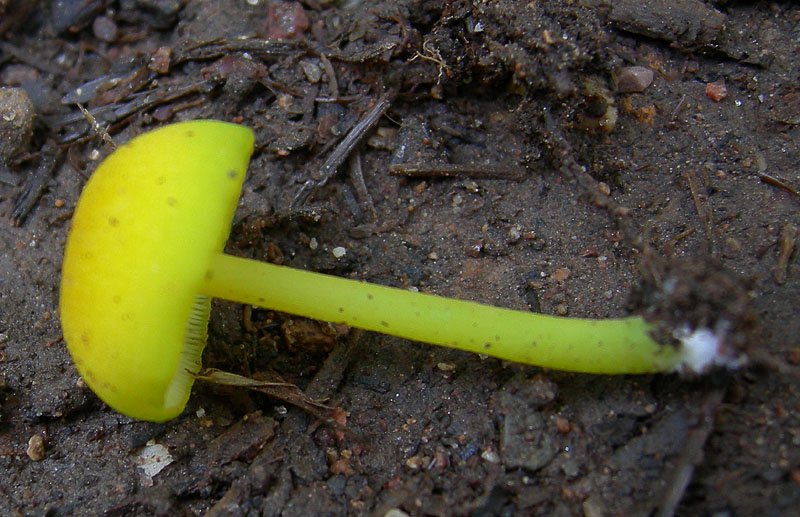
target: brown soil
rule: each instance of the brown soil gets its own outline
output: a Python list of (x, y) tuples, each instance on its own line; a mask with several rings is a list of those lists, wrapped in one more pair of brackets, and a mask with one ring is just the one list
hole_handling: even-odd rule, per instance
[[(261, 0), (228, 2), (155, 0), (32, 2), (0, 0), (0, 86), (24, 88), (3, 95), (0, 152), (0, 490), (1, 515), (586, 515), (797, 515), (800, 502), (800, 393), (798, 386), (800, 266), (796, 254), (800, 179), (800, 9), (792, 2), (744, 2), (691, 0), (550, 2)], [(256, 131), (257, 146), (227, 252), (296, 267), (524, 310), (598, 318), (642, 312), (655, 320), (712, 326), (727, 319), (730, 341), (751, 357), (747, 368), (688, 379), (673, 375), (607, 377), (554, 372), (369, 333), (346, 331), (336, 339), (296, 317), (215, 301), (204, 364), (243, 375), (282, 378), (347, 413), (345, 433), (275, 398), (198, 383), (184, 415), (163, 425), (132, 421), (105, 406), (81, 383), (61, 338), (58, 317), (59, 268), (71, 214), (85, 180), (108, 150), (99, 134), (104, 129), (117, 144), (159, 124), (193, 118), (214, 118), (244, 123)], [(343, 137), (382, 100), (389, 106), (354, 148), (329, 167)], [(147, 443), (163, 445), (172, 462), (152, 477), (138, 466)], [(653, 83), (625, 93), (631, 65), (654, 71)], [(401, 174), (413, 164), (426, 165), (423, 178)], [(102, 130), (93, 129), (75, 103), (85, 106)]]

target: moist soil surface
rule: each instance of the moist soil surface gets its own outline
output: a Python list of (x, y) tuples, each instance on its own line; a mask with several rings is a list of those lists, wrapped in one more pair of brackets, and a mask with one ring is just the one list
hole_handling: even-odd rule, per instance
[[(275, 1), (68, 0), (59, 2), (0, 2), (0, 127), (0, 515), (588, 515), (797, 515), (800, 507), (800, 407), (798, 395), (800, 266), (797, 257), (800, 198), (800, 10), (794, 2), (658, 1)], [(215, 300), (203, 365), (244, 376), (290, 383), (323, 406), (308, 405), (298, 391), (282, 398), (197, 381), (185, 412), (164, 424), (135, 421), (106, 407), (80, 379), (61, 336), (58, 305), (61, 258), (72, 215), (85, 180), (115, 145), (168, 122), (211, 118), (241, 123), (255, 130), (255, 149), (226, 251), (231, 254), (334, 275), (544, 314), (599, 318), (641, 314), (665, 328), (708, 328), (749, 361), (737, 368), (692, 375), (599, 376), (547, 370)]]

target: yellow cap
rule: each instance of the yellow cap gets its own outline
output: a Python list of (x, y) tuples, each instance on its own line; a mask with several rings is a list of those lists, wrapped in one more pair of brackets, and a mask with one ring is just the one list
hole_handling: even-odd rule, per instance
[(88, 385), (107, 404), (121, 413), (143, 420), (164, 421), (177, 416), (184, 409), (194, 379), (187, 371), (199, 371), (211, 301), (198, 293), (210, 257), (223, 251), (255, 139), (250, 128), (220, 121), (189, 121), (162, 127), (139, 136), (118, 148), (99, 166), (86, 185), (76, 207), (66, 247), (62, 271), (60, 313), (65, 340), (78, 369)]

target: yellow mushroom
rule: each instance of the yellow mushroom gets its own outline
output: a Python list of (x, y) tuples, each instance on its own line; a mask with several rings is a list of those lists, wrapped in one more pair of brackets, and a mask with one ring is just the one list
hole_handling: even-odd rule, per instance
[(602, 320), (563, 318), (505, 309), (370, 284), (224, 255), (223, 251), (253, 145), (253, 133), (244, 126), (215, 121), (191, 121), (166, 126), (141, 135), (114, 151), (96, 170), (85, 187), (75, 211), (63, 261), (60, 309), (64, 338), (80, 373), (94, 392), (114, 410), (142, 420), (163, 421), (179, 415), (188, 400), (194, 373), (200, 369), (212, 296), (434, 344), (550, 368), (593, 373), (648, 373), (687, 368), (698, 371), (719, 360), (720, 342), (708, 331), (687, 332), (684, 347), (658, 345), (650, 336), (651, 326), (639, 317)]

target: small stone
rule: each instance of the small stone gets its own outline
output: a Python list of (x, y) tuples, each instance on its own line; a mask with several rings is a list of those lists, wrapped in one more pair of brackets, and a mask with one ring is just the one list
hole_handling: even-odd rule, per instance
[(344, 257), (346, 253), (346, 249), (343, 247), (339, 246), (332, 249), (332, 255), (336, 258), (338, 259)]
[(490, 449), (486, 449), (480, 454), (481, 458), (490, 463), (496, 464), (500, 462), (500, 458), (497, 452)]
[(98, 16), (94, 21), (92, 25), (93, 33), (99, 40), (107, 42), (112, 42), (116, 40), (119, 32), (116, 23), (110, 18), (106, 16)]
[(43, 460), (45, 457), (45, 450), (43, 438), (39, 435), (32, 435), (28, 442), (28, 446), (26, 452), (30, 459), (37, 462)]
[(30, 141), (32, 134), (34, 114), (34, 107), (25, 90), (21, 88), (0, 88), (0, 161), (4, 161), (26, 150)]
[(153, 71), (160, 74), (166, 74), (169, 72), (171, 57), (171, 48), (162, 46), (157, 49), (152, 56), (148, 68)]
[(418, 470), (424, 467), (426, 462), (427, 458), (415, 455), (406, 460), (405, 465), (409, 468), (413, 470)]
[(632, 66), (621, 69), (616, 76), (617, 88), (617, 92), (622, 93), (638, 93), (643, 91), (653, 82), (654, 76), (654, 72), (648, 68), (640, 66)]
[(589, 496), (582, 504), (582, 508), (584, 517), (602, 517), (607, 514), (606, 509), (599, 497), (595, 496)]
[(724, 80), (720, 80), (713, 82), (707, 83), (705, 89), (706, 96), (712, 100), (716, 102), (720, 102), (727, 97), (727, 89)]
[(383, 517), (409, 517), (409, 514), (399, 509), (395, 508), (389, 510), (385, 513)]
[(568, 479), (573, 479), (580, 474), (580, 465), (578, 461), (574, 459), (568, 459), (561, 465), (561, 469)]
[(560, 415), (556, 415), (554, 418), (555, 427), (560, 433), (565, 434), (569, 432), (571, 428), (570, 424), (568, 419)]
[(287, 39), (300, 37), (310, 26), (309, 20), (302, 6), (299, 2), (293, 2), (289, 3), (282, 3), (270, 8), (267, 15), (267, 38), (272, 39)]
[(313, 83), (317, 83), (321, 80), (322, 76), (322, 69), (315, 63), (308, 60), (304, 60), (300, 64), (305, 75), (309, 82)]

